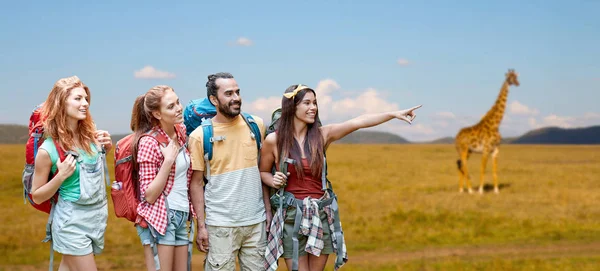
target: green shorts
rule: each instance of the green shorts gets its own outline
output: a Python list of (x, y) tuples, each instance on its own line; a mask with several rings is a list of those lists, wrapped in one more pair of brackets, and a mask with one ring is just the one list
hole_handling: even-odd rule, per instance
[[(284, 252), (282, 256), (284, 258), (289, 259), (293, 257), (293, 245), (292, 234), (294, 225), (294, 221), (296, 212), (296, 208), (292, 207), (288, 207), (286, 214), (283, 230), (283, 242)], [(323, 231), (323, 236), (324, 246), (320, 254), (332, 254), (334, 253), (329, 225), (327, 218), (327, 215), (324, 211), (320, 210), (320, 218), (322, 223)], [(305, 249), (308, 237), (300, 234), (298, 234), (299, 252), (299, 257), (307, 255)]]

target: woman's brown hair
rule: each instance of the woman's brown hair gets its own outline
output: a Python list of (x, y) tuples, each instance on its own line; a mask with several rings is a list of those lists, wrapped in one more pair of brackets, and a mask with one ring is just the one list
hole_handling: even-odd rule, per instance
[[(297, 142), (294, 137), (294, 121), (297, 105), (301, 103), (306, 93), (311, 92), (316, 96), (315, 90), (308, 88), (304, 88), (291, 98), (282, 97), (282, 111), (277, 130), (277, 149), (280, 159), (289, 157), (295, 160), (295, 167), (298, 174), (298, 178), (302, 180), (304, 177), (304, 172), (301, 161), (302, 157), (301, 149), (299, 144), (304, 144), (304, 151), (309, 163), (313, 177), (320, 178), (322, 173), (324, 153), (324, 141), (319, 125), (320, 121), (317, 109), (314, 123), (307, 123), (307, 134), (303, 142)], [(292, 93), (299, 85), (293, 85), (286, 89), (285, 93)]]

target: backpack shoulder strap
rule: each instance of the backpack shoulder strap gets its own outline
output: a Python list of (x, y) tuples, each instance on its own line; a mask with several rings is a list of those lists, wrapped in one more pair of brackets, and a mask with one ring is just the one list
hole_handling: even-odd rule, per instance
[[(51, 140), (53, 140), (52, 141), (59, 156), (57, 162), (61, 162), (65, 160), (66, 156), (66, 154), (59, 141), (55, 139), (51, 138), (47, 138)], [(57, 175), (59, 172), (58, 165), (55, 172), (50, 174), (50, 179)], [(55, 194), (51, 200), (55, 200), (55, 198), (57, 194)], [(54, 202), (52, 202), (50, 203), (54, 204)]]
[[(53, 142), (57, 151), (59, 157), (59, 161), (62, 162), (66, 158), (66, 154), (59, 141), (55, 139), (52, 139)], [(58, 168), (57, 170), (56, 174), (58, 172)]]
[(255, 140), (257, 145), (257, 149), (260, 151), (262, 145), (261, 140), (261, 134), (260, 129), (258, 125), (252, 116), (253, 115), (247, 114), (249, 113), (242, 112), (242, 117), (249, 127), (251, 131), (251, 135), (254, 140)]
[(203, 154), (205, 166), (205, 183), (211, 180), (210, 173), (210, 161), (213, 155), (213, 143), (216, 141), (220, 141), (225, 140), (225, 136), (214, 137), (213, 131), (212, 120), (209, 118), (202, 120), (201, 126), (203, 133)]
[(331, 185), (327, 178), (327, 163), (326, 156), (324, 153), (323, 159), (322, 176), (321, 175), (322, 183), (322, 191), (326, 191), (328, 187), (328, 185), (331, 189)]
[(213, 133), (212, 120), (210, 119), (206, 119), (202, 121), (201, 125), (203, 133), (203, 153), (206, 161), (208, 161), (212, 159), (213, 151), (212, 153), (213, 141)]
[(175, 125), (176, 133), (178, 133), (178, 136), (185, 138), (184, 145), (181, 147), (186, 148), (187, 148), (188, 140), (188, 134), (186, 133), (187, 129), (185, 125), (182, 123)]
[(38, 126), (33, 128), (31, 133), (30, 136), (34, 138), (34, 150), (33, 148), (34, 153), (33, 157), (35, 158), (37, 154), (38, 149), (40, 140), (41, 139), (43, 135), (43, 130), (42, 132), (43, 127), (40, 125)]
[[(167, 137), (166, 137), (156, 130), (154, 129), (152, 129), (148, 131), (140, 136), (140, 140), (142, 137), (149, 136), (157, 141), (160, 146), (161, 144), (164, 148), (165, 147), (167, 146), (169, 142), (169, 138)], [(138, 143), (139, 145), (139, 140)]]

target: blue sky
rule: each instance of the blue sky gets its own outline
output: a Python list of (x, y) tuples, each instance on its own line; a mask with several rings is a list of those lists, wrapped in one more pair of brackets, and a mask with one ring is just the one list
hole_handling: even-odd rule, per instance
[(516, 136), (532, 129), (546, 126), (579, 127), (600, 124), (600, 108), (597, 104), (600, 93), (600, 3), (595, 1), (366, 1), (351, 3), (347, 1), (255, 1), (199, 2), (106, 1), (90, 3), (75, 1), (17, 1), (4, 3), (0, 15), (0, 74), (2, 97), (0, 103), (0, 123), (26, 124), (32, 107), (44, 100), (57, 79), (77, 74), (90, 88), (92, 93), (91, 111), (99, 128), (108, 130), (113, 134), (128, 132), (129, 119), (134, 98), (158, 83), (173, 86), (184, 104), (192, 99), (205, 97), (206, 75), (224, 70), (233, 73), (242, 91), (243, 110), (267, 118), (280, 101), (282, 92), (291, 84), (304, 83), (317, 89), (321, 116), (325, 123), (344, 120), (364, 113), (400, 109), (423, 104), (413, 126), (396, 120), (372, 129), (393, 132), (414, 141), (420, 141), (455, 135), (461, 127), (474, 124), (493, 105), (507, 70), (512, 67), (519, 73), (521, 86), (511, 88), (501, 132), (504, 136)]

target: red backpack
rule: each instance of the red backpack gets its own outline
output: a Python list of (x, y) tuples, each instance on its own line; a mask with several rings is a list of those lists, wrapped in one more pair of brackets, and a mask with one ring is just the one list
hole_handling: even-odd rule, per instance
[[(139, 183), (133, 174), (132, 151), (132, 145), (135, 138), (135, 134), (130, 134), (117, 142), (114, 153), (115, 173), (115, 183), (113, 183), (111, 190), (111, 196), (113, 203), (116, 216), (125, 218), (131, 222), (138, 223), (145, 228), (147, 224), (137, 213), (137, 208), (140, 202), (139, 189)], [(153, 129), (145, 133), (142, 137), (146, 136), (150, 136), (159, 142), (160, 145), (165, 146), (169, 143), (169, 138)], [(181, 136), (185, 136), (185, 126), (182, 124), (177, 126), (176, 132)]]
[[(55, 204), (58, 197), (58, 191), (53, 197), (46, 201), (39, 204), (34, 203), (31, 194), (31, 188), (34, 174), (35, 164), (35, 158), (38, 152), (39, 147), (41, 146), (44, 140), (43, 135), (44, 134), (43, 123), (44, 118), (41, 114), (42, 103), (34, 108), (30, 117), (29, 126), (29, 138), (26, 144), (25, 150), (26, 154), (26, 164), (22, 176), (22, 180), (24, 197), (36, 209), (49, 214), (54, 201)], [(59, 155), (59, 160), (62, 161), (65, 159), (65, 155), (64, 151), (60, 146), (58, 141), (53, 140)], [(54, 174), (50, 173), (48, 177), (48, 182), (58, 173), (58, 169)]]

